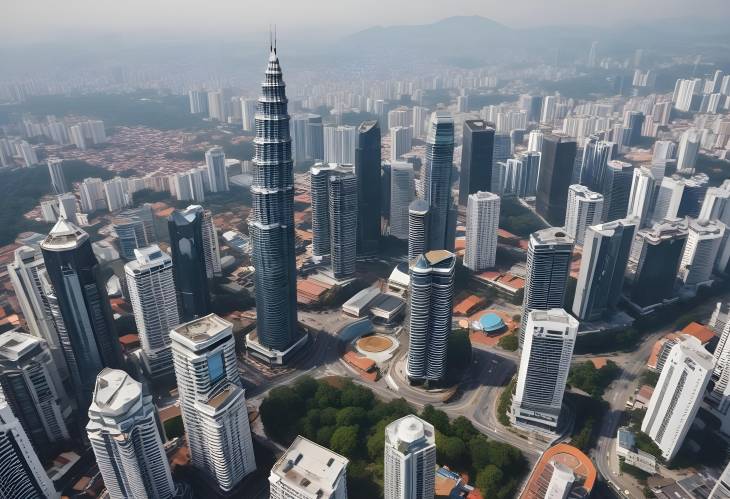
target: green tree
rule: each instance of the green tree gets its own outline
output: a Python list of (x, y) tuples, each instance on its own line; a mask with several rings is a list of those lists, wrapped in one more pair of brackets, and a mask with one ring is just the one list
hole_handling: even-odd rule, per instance
[(346, 407), (338, 411), (336, 418), (336, 423), (338, 427), (343, 426), (361, 425), (361, 424), (365, 423), (366, 417), (366, 411), (361, 407)]
[(504, 476), (502, 471), (497, 466), (490, 464), (480, 471), (478, 473), (476, 479), (476, 485), (483, 497), (487, 498), (490, 497), (496, 497), (500, 488), (500, 485)]
[(374, 400), (373, 392), (368, 389), (359, 385), (357, 385), (350, 380), (349, 380), (343, 387), (341, 391), (341, 404), (343, 407), (350, 406), (360, 407), (366, 409), (368, 409), (372, 407)]
[(324, 446), (328, 446), (330, 443), (333, 434), (335, 430), (335, 426), (323, 426), (318, 429), (316, 436), (316, 442)]
[(343, 427), (338, 427), (334, 432), (330, 440), (330, 447), (333, 451), (343, 455), (349, 458), (353, 458), (358, 447), (358, 442), (359, 426), (345, 426)]
[(317, 406), (324, 409), (333, 407), (338, 408), (340, 407), (340, 392), (334, 389), (330, 386), (324, 383), (320, 383), (315, 394), (315, 399)]
[(432, 405), (428, 404), (424, 408), (421, 414), (421, 418), (433, 425), (435, 429), (444, 434), (449, 435), (451, 434), (450, 422), (447, 414), (443, 411), (435, 409)]
[(436, 432), (436, 444), (438, 459), (440, 462), (449, 466), (458, 468), (462, 466), (466, 451), (466, 446), (462, 440), (457, 437), (446, 436), (439, 432)]
[(511, 333), (502, 336), (498, 342), (498, 346), (503, 349), (507, 351), (516, 351), (519, 347), (519, 339), (515, 333)]
[(336, 419), (338, 411), (335, 407), (328, 407), (330, 408), (321, 409), (319, 414), (321, 424), (326, 425), (336, 425)]
[(163, 424), (165, 434), (168, 439), (172, 439), (184, 435), (185, 431), (181, 415), (178, 415), (167, 420)]
[(474, 426), (470, 420), (463, 416), (459, 416), (451, 422), (451, 426), (452, 434), (460, 438), (464, 441), (467, 442), (473, 437), (479, 434), (478, 430)]
[(489, 453), (490, 451), (489, 442), (482, 436), (472, 439), (469, 443), (469, 449), (472, 466), (476, 469), (481, 469), (490, 463), (490, 457)]

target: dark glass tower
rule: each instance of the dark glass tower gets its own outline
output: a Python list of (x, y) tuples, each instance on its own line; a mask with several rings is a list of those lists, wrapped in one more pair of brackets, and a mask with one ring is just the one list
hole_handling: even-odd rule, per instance
[(468, 120), (464, 122), (463, 131), (462, 157), (459, 188), (459, 206), (467, 207), (468, 196), (479, 191), (486, 191), (491, 192), (495, 129), (484, 120)]
[(291, 144), (285, 87), (276, 49), (272, 48), (270, 54), (255, 119), (256, 128), (254, 166), (254, 174), (251, 190), (253, 200), (249, 226), (252, 245), (252, 259), (255, 270), (255, 279), (258, 341), (268, 349), (284, 351), (293, 344), (297, 337), (295, 244), (293, 213), (293, 165), (291, 157)]
[(59, 338), (81, 413), (83, 415), (90, 402), (97, 375), (104, 367), (121, 368), (122, 364), (121, 348), (114, 328), (113, 317), (104, 282), (87, 233), (61, 217), (41, 245), (42, 252), (48, 274), (54, 290), (58, 308), (64, 327), (59, 328)]
[(599, 191), (604, 197), (604, 203), (603, 220), (609, 222), (624, 218), (627, 214), (633, 176), (633, 166), (629, 163), (616, 160), (612, 160), (608, 162)]
[(210, 299), (206, 274), (205, 255), (202, 224), (204, 214), (201, 206), (193, 205), (182, 211), (176, 209), (168, 219), (168, 225), (173, 265), (173, 270), (181, 321), (187, 322), (210, 313)]
[(357, 133), (358, 141), (355, 153), (355, 173), (357, 178), (358, 190), (357, 250), (358, 254), (369, 255), (377, 253), (381, 229), (380, 207), (381, 201), (380, 176), (381, 160), (381, 132), (377, 121), (365, 121), (359, 125)]
[(564, 225), (568, 193), (568, 189), (571, 181), (576, 152), (576, 142), (563, 136), (553, 135), (546, 135), (543, 140), (541, 162), (538, 180), (536, 203), (537, 212), (542, 216), (553, 226), (560, 226)]
[(454, 245), (455, 226), (456, 220), (451, 191), (454, 143), (454, 122), (450, 114), (442, 112), (434, 112), (431, 117), (427, 138), (426, 159), (423, 172), (424, 178), (424, 198), (430, 207), (428, 236), (429, 240), (428, 249), (452, 249)]

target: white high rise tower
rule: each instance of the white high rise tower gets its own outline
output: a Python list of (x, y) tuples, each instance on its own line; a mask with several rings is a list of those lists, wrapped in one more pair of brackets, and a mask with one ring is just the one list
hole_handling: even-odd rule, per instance
[(229, 183), (227, 175), (225, 154), (222, 148), (217, 146), (206, 151), (205, 155), (209, 187), (210, 191), (214, 193), (221, 192), (229, 191)]
[(497, 232), (499, 224), (500, 198), (497, 194), (480, 191), (468, 196), (466, 220), (466, 245), (464, 259), (464, 265), (473, 271), (479, 272), (494, 266), (496, 261), (497, 239)]
[(435, 487), (436, 448), (434, 426), (413, 415), (408, 415), (393, 422), (385, 428), (384, 471), (384, 499), (424, 499), (434, 497)]
[(698, 339), (690, 337), (684, 341), (677, 343), (671, 350), (662, 370), (642, 423), (641, 430), (650, 436), (662, 451), (662, 456), (669, 461), (675, 456), (692, 424), (699, 408), (713, 369), (713, 357), (704, 348)]
[(141, 343), (143, 360), (147, 371), (153, 379), (171, 375), (173, 371), (169, 331), (180, 323), (173, 272), (173, 264), (170, 256), (162, 252), (156, 244), (145, 248), (134, 250), (135, 259), (124, 266), (130, 298)]
[(96, 461), (111, 499), (141, 499), (154, 498), (165, 499), (172, 498), (175, 490), (166, 453), (162, 443), (156, 411), (151, 395), (143, 393), (143, 386), (123, 371), (105, 368), (98, 375), (92, 401), (88, 411), (87, 433), (96, 457)]
[(511, 420), (515, 424), (550, 432), (557, 431), (565, 387), (570, 368), (579, 322), (562, 309), (531, 311), (526, 319), (527, 324), (522, 351), (515, 395), (512, 402)]
[(197, 468), (208, 474), (224, 492), (230, 491), (247, 475), (256, 469), (246, 403), (238, 369), (231, 324), (213, 313), (174, 328), (170, 334), (182, 415), (187, 434), (192, 463)]
[(574, 184), (569, 187), (565, 224), (565, 230), (568, 235), (573, 238), (576, 245), (583, 246), (583, 242), (586, 230), (589, 226), (600, 224), (603, 211), (604, 200), (603, 195), (592, 191), (580, 184)]

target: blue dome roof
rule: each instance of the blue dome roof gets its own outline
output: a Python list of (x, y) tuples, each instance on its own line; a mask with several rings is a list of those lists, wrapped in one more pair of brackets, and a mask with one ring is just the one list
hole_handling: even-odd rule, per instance
[(480, 318), (479, 322), (481, 329), (487, 332), (492, 332), (497, 331), (505, 327), (504, 323), (500, 316), (494, 313), (487, 313)]

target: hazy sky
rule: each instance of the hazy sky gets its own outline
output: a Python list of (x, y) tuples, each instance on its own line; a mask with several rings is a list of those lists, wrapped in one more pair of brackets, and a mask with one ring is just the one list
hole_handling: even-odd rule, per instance
[(298, 33), (307, 29), (317, 28), (327, 33), (346, 33), (376, 25), (421, 24), (456, 15), (482, 15), (516, 28), (547, 24), (599, 24), (653, 20), (658, 18), (691, 16), (718, 19), (730, 19), (730, 0), (64, 0), (0, 0), (0, 31), (6, 36), (27, 41), (72, 36), (88, 32), (122, 32), (137, 31), (178, 33), (182, 31), (225, 35), (266, 31), (269, 23), (277, 22), (280, 30)]

